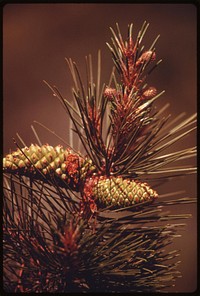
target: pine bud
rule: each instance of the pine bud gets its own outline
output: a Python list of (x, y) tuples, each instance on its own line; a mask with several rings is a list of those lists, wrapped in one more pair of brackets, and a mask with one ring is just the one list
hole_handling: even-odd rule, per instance
[(139, 65), (146, 62), (150, 61), (154, 61), (156, 59), (156, 55), (155, 52), (151, 51), (147, 51), (143, 53), (140, 57), (136, 63), (136, 65)]
[(144, 99), (150, 99), (154, 97), (157, 93), (157, 92), (156, 88), (152, 87), (149, 87), (148, 89), (143, 92), (142, 97)]
[(107, 97), (108, 100), (110, 101), (114, 100), (113, 99), (117, 94), (117, 90), (113, 88), (107, 87), (106, 88), (104, 92), (104, 96)]

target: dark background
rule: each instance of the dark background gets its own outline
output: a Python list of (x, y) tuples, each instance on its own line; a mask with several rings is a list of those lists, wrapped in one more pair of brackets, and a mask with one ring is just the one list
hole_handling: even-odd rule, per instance
[[(146, 47), (150, 46), (157, 35), (161, 35), (156, 46), (157, 59), (163, 59), (162, 63), (151, 76), (148, 81), (150, 85), (154, 85), (159, 91), (166, 90), (165, 94), (158, 100), (158, 107), (170, 102), (169, 111), (174, 117), (185, 110), (187, 117), (196, 111), (196, 92), (197, 78), (196, 74), (197, 52), (196, 48), (197, 36), (196, 28), (197, 18), (196, 7), (192, 4), (88, 4), (7, 4), (3, 11), (3, 121), (4, 153), (16, 148), (12, 140), (17, 131), (28, 146), (36, 141), (30, 126), (36, 120), (46, 125), (68, 141), (69, 135), (69, 121), (67, 116), (57, 100), (42, 81), (45, 80), (57, 86), (66, 98), (70, 99), (72, 81), (64, 57), (70, 57), (76, 61), (83, 75), (85, 74), (85, 55), (92, 54), (95, 63), (98, 49), (100, 48), (102, 53), (102, 81), (107, 83), (112, 67), (111, 55), (105, 43), (110, 41), (111, 34), (109, 27), (115, 27), (115, 23), (118, 22), (123, 36), (127, 36), (127, 25), (133, 22), (133, 34), (135, 38), (145, 19), (150, 25), (143, 41)], [(186, 208), (180, 207), (179, 212), (193, 213), (193, 218), (189, 220), (186, 229), (182, 237), (175, 240), (176, 247), (182, 250), (180, 268), (184, 277), (177, 280), (175, 290), (179, 292), (193, 292), (196, 288), (197, 247), (196, 240), (196, 208), (193, 204)], [(185, 196), (196, 196), (196, 178), (191, 175), (186, 178), (175, 181), (161, 188), (159, 193), (182, 189), (186, 190)], [(42, 142), (56, 145), (60, 141), (54, 136), (34, 124)], [(193, 133), (180, 144), (173, 145), (172, 150), (183, 148), (185, 144), (192, 146), (195, 142), (195, 134)]]

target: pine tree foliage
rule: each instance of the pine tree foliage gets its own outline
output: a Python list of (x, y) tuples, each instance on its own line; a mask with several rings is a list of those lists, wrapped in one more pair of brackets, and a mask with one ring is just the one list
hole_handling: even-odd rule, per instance
[(163, 114), (168, 105), (157, 111), (155, 102), (164, 92), (157, 93), (156, 87), (147, 85), (147, 78), (160, 62), (156, 62), (155, 46), (158, 36), (147, 51), (142, 44), (148, 25), (145, 21), (134, 42), (132, 36), (133, 24), (128, 27), (128, 39), (124, 41), (117, 23), (115, 32), (111, 27), (111, 44), (107, 44), (113, 58), (114, 66), (109, 83), (101, 85), (101, 53), (98, 51), (97, 73), (95, 82), (91, 55), (86, 57), (87, 85), (84, 85), (77, 65), (70, 59), (66, 59), (72, 76), (74, 85), (72, 91), (74, 103), (64, 98), (57, 88), (45, 82), (63, 106), (74, 125), (73, 131), (80, 139), (86, 155), (74, 151), (73, 147), (64, 148), (60, 145), (53, 147), (48, 144), (43, 144), (36, 133), (39, 144), (21, 147), (18, 143), (16, 151), (7, 154), (3, 159), (4, 181), (3, 217), (4, 243), (4, 290), (10, 292), (157, 292), (175, 285), (176, 278), (181, 276), (178, 268), (180, 251), (172, 249), (174, 240), (184, 228), (183, 220), (190, 218), (190, 214), (171, 214), (169, 209), (175, 205), (183, 205), (195, 202), (195, 198), (179, 196), (181, 192), (168, 192), (164, 195), (159, 194), (159, 185), (170, 180), (174, 177), (184, 176), (195, 172), (195, 167), (176, 164), (181, 161), (196, 156), (196, 146), (178, 151), (166, 152), (168, 148), (188, 135), (195, 129), (196, 114), (180, 121), (181, 116), (169, 121), (170, 115), (165, 118)]

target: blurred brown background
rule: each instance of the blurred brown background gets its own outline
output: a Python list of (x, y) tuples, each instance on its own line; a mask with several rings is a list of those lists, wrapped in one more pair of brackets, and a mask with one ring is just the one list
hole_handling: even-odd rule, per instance
[[(124, 37), (127, 33), (127, 25), (133, 22), (133, 36), (136, 36), (145, 19), (150, 25), (144, 39), (144, 43), (147, 49), (159, 33), (161, 36), (156, 46), (158, 59), (163, 59), (162, 63), (151, 76), (148, 81), (150, 85), (154, 85), (160, 91), (165, 89), (166, 93), (159, 99), (158, 106), (163, 106), (166, 102), (170, 102), (169, 112), (174, 116), (186, 110), (188, 116), (196, 111), (196, 87), (197, 83), (196, 68), (197, 57), (196, 46), (197, 37), (196, 28), (197, 17), (196, 7), (191, 4), (88, 4), (8, 4), (4, 6), (3, 17), (3, 91), (4, 153), (8, 152), (10, 148), (15, 149), (12, 139), (18, 132), (27, 145), (36, 141), (30, 126), (36, 120), (46, 125), (68, 141), (69, 122), (65, 112), (47, 87), (42, 81), (45, 80), (59, 88), (65, 97), (70, 98), (72, 81), (64, 57), (70, 57), (76, 61), (83, 75), (85, 74), (85, 55), (91, 53), (95, 62), (98, 49), (100, 48), (102, 53), (102, 82), (108, 82), (112, 64), (111, 55), (105, 43), (110, 41), (111, 34), (109, 28), (110, 26), (115, 27), (115, 23), (118, 22)], [(180, 268), (184, 277), (177, 280), (176, 291), (181, 292), (193, 292), (196, 288), (197, 247), (196, 242), (196, 207), (192, 205), (187, 207), (187, 213), (192, 212), (194, 218), (189, 221), (182, 238), (175, 239), (176, 248), (182, 249)], [(170, 188), (166, 187), (161, 188), (161, 192), (186, 189), (186, 196), (196, 196), (196, 178), (189, 176), (186, 178), (170, 183)], [(41, 128), (34, 125), (37, 129), (42, 142), (47, 142), (52, 145), (58, 144), (58, 139)], [(184, 142), (191, 145), (195, 144), (195, 134), (191, 134)], [(174, 148), (181, 149), (183, 144), (177, 144)], [(185, 208), (179, 210), (185, 212)]]

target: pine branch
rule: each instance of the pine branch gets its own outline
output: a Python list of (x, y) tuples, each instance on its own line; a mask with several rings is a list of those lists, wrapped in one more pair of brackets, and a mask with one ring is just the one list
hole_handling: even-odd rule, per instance
[(35, 122), (54, 135), (68, 147), (44, 145), (33, 125), (31, 128), (38, 144), (27, 145), (18, 133), (17, 137), (22, 145), (16, 143), (17, 149), (3, 157), (4, 183), (3, 187), (4, 273), (4, 288), (6, 292), (113, 292), (159, 292), (173, 286), (177, 278), (181, 276), (178, 270), (180, 250), (173, 249), (173, 242), (185, 228), (185, 221), (191, 217), (191, 213), (169, 211), (174, 207), (195, 203), (197, 199), (184, 196), (182, 191), (159, 194), (159, 186), (175, 178), (196, 172), (195, 166), (180, 164), (184, 160), (194, 158), (196, 154), (196, 147), (183, 148), (177, 151), (168, 151), (169, 147), (182, 140), (196, 129), (196, 113), (182, 121), (183, 113), (173, 119), (162, 115), (168, 107), (168, 103), (158, 111), (154, 105), (165, 91), (158, 92), (154, 86), (148, 86), (147, 79), (161, 61), (156, 62), (156, 54), (155, 45), (160, 36), (157, 36), (148, 50), (144, 50), (143, 40), (149, 25), (145, 21), (134, 42), (132, 35), (133, 25), (128, 26), (128, 38), (124, 42), (118, 23), (115, 32), (111, 27), (111, 45), (107, 43), (112, 55), (114, 64), (108, 84), (101, 84), (101, 53), (98, 51), (97, 67), (94, 71), (92, 56), (86, 57), (86, 68), (87, 82), (84, 86), (77, 64), (70, 59), (66, 59), (74, 84), (72, 89), (73, 103), (62, 95), (57, 87), (45, 82), (67, 113), (73, 125), (72, 129), (78, 137), (87, 155), (83, 155), (72, 147), (63, 139), (43, 124)]

